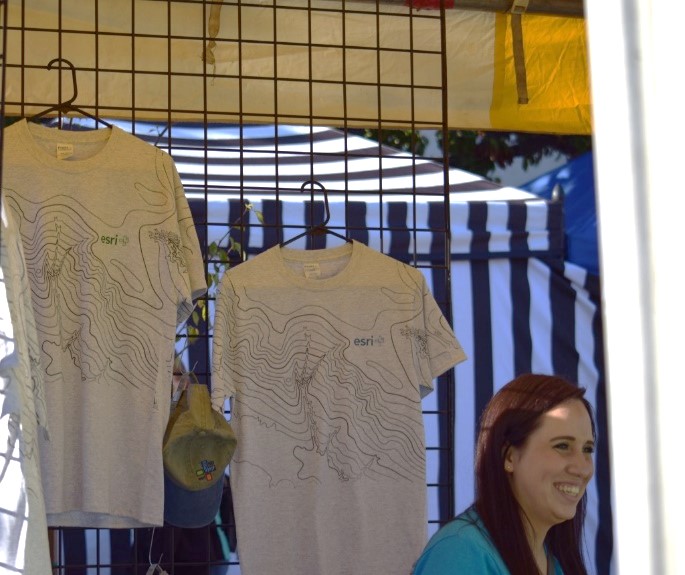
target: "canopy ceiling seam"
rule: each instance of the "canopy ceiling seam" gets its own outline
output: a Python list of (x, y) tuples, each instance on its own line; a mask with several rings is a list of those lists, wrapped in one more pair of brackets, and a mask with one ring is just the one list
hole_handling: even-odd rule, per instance
[[(529, 0), (526, 12), (532, 14), (551, 16), (585, 18), (585, 13), (583, 0)], [(444, 0), (445, 9), (454, 10), (469, 10), (486, 12), (505, 13), (512, 12), (512, 8), (520, 2), (516, 0)], [(381, 6), (399, 6), (403, 5), (416, 10), (439, 9), (443, 0), (355, 0), (360, 3), (370, 3)]]

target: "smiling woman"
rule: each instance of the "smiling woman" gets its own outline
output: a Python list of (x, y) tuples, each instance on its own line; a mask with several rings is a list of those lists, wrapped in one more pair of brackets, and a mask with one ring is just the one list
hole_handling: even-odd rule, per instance
[(593, 458), (595, 430), (591, 407), (584, 397), (584, 390), (557, 376), (528, 374), (518, 377), (502, 388), (488, 403), (481, 418), (476, 457), (476, 501), (471, 507), (437, 532), (430, 541), (415, 566), (414, 575), (483, 574), (541, 575), (587, 574), (580, 547), (586, 500), (585, 489), (594, 472)]

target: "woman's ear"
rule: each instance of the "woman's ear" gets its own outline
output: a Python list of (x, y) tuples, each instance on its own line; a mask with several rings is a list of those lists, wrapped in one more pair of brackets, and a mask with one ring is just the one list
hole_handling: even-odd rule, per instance
[(503, 459), (505, 472), (509, 473), (513, 473), (514, 469), (514, 449), (510, 446), (506, 448)]

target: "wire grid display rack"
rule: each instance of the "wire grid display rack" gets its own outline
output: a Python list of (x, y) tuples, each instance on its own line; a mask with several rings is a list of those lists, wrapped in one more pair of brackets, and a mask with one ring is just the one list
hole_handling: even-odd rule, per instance
[[(359, 137), (357, 129), (447, 130), (445, 99), (444, 10), (411, 10), (393, 3), (322, 0), (315, 2), (215, 2), (195, 0), (97, 0), (87, 4), (73, 0), (17, 0), (3, 4), (3, 104), (9, 118), (30, 116), (76, 95), (74, 103), (90, 115), (102, 118), (169, 152), (176, 161), (194, 216), (209, 277), (301, 231), (303, 226), (321, 221), (323, 204), (317, 190), (302, 196), (302, 184), (313, 179), (326, 189), (332, 212), (331, 228), (424, 270), (444, 315), (450, 320), (449, 218), (446, 156), (430, 161)], [(64, 528), (50, 530), (55, 574), (144, 574), (156, 560), (170, 573), (240, 573), (229, 489), (222, 503), (221, 521), (197, 531), (172, 528), (110, 530)], [(453, 371), (438, 379), (436, 391), (424, 405), (427, 439), (429, 527), (432, 531), (454, 515)], [(210, 356), (214, 292), (211, 288), (203, 303), (207, 311), (194, 318), (193, 341), (184, 357), (201, 382), (211, 383)], [(222, 259), (212, 247), (230, 239), (239, 247)], [(181, 347), (190, 335), (184, 330), (179, 337)], [(439, 74), (425, 76), (426, 63)], [(419, 183), (431, 171), (431, 185)], [(51, 70), (45, 66), (55, 58), (60, 59)], [(68, 74), (67, 63), (74, 64), (75, 75)], [(431, 213), (422, 217), (428, 201)]]

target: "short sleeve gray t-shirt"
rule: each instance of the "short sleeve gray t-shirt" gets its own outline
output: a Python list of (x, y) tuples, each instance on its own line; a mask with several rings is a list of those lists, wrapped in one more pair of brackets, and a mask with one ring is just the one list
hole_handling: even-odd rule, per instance
[(215, 318), (212, 383), (214, 408), (221, 409), (227, 396), (232, 398), (231, 422), (239, 442), (230, 466), (241, 569), (246, 574), (316, 573), (394, 575), (408, 572), (427, 540), (425, 446), (421, 398), (432, 389), (433, 379), (466, 357), (426, 284), (422, 272), (354, 241), (332, 249), (308, 251), (275, 247), (228, 271), (221, 283)]

